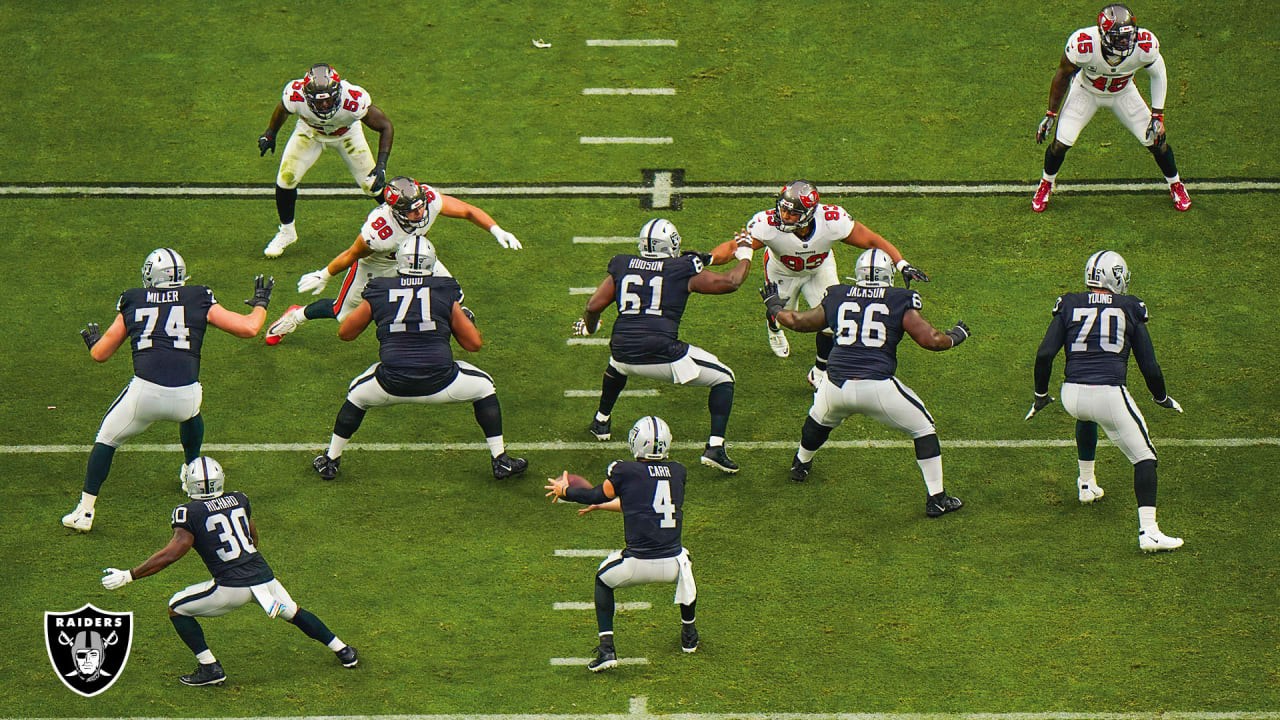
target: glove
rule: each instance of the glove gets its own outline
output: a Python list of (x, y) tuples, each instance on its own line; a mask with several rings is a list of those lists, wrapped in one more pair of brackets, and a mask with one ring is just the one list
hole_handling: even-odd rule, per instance
[(100, 581), (106, 589), (116, 589), (134, 580), (130, 570), (122, 570), (114, 568), (108, 568), (103, 571), (105, 574)]
[(751, 260), (753, 256), (753, 243), (750, 235), (743, 231), (739, 231), (734, 237), (736, 246), (735, 248), (734, 257), (739, 260)]
[(1053, 402), (1054, 398), (1050, 397), (1047, 393), (1043, 394), (1035, 393), (1032, 407), (1024, 418), (1024, 421), (1029, 420), (1042, 409)]
[(316, 271), (306, 274), (299, 280), (297, 288), (299, 293), (304, 293), (309, 292), (314, 295), (320, 294), (323, 290), (332, 276), (328, 272), (326, 267)]
[(953, 328), (947, 330), (944, 334), (951, 338), (953, 348), (957, 346), (970, 336), (971, 332), (966, 323), (960, 319)]
[(779, 295), (778, 283), (774, 282), (770, 282), (758, 290), (766, 308), (770, 320), (774, 320), (779, 312), (785, 309), (785, 302)]
[(1153, 140), (1158, 144), (1163, 138), (1165, 134), (1165, 128), (1163, 120), (1163, 112), (1153, 111), (1146, 132), (1146, 137)]
[(377, 163), (368, 177), (373, 179), (370, 188), (371, 194), (381, 197), (381, 193), (385, 186), (385, 176), (386, 172), (384, 163)]
[(688, 250), (681, 252), (681, 256), (688, 256), (690, 255), (697, 256), (704, 266), (709, 265), (711, 261), (711, 255), (710, 253)]
[(465, 306), (460, 306), (460, 308), (463, 313), (474, 326), (475, 323), (475, 316), (474, 312)]
[(268, 306), (274, 285), (274, 277), (269, 277), (265, 278), (261, 275), (257, 275), (254, 280), (255, 285), (253, 297), (244, 301), (246, 305), (265, 308)]
[(903, 260), (899, 264), (898, 270), (902, 274), (905, 285), (909, 290), (911, 280), (915, 280), (923, 282), (929, 282), (930, 278), (922, 271)]
[(496, 224), (489, 229), (491, 233), (502, 247), (508, 249), (522, 249), (522, 245), (518, 239), (511, 233), (504, 230)]
[(1164, 408), (1176, 410), (1177, 412), (1182, 413), (1183, 411), (1179, 403), (1170, 396), (1167, 395), (1163, 400), (1158, 400), (1153, 397), (1153, 401), (1158, 405)]
[(1057, 112), (1047, 111), (1044, 117), (1039, 124), (1035, 137), (1036, 143), (1040, 145), (1053, 129), (1056, 121)]
[(91, 349), (101, 338), (99, 327), (98, 323), (88, 323), (85, 329), (81, 329), (80, 333), (87, 347)]
[(275, 134), (271, 132), (267, 132), (258, 137), (258, 146), (260, 150), (260, 157), (264, 156), (269, 149), (274, 154), (276, 146)]
[(587, 336), (593, 333), (588, 327), (585, 319), (579, 318), (573, 323), (573, 334), (576, 336)]

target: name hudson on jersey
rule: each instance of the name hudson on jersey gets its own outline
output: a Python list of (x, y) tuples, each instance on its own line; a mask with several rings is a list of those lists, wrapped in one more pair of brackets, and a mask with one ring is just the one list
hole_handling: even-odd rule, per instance
[(663, 261), (652, 261), (636, 258), (629, 261), (628, 269), (633, 269), (657, 272), (661, 272), (663, 268)]

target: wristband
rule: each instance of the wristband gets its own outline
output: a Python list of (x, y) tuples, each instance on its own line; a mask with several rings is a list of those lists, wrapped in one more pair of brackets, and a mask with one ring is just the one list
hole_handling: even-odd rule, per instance
[(911, 265), (904, 259), (897, 261), (895, 267), (900, 273), (905, 268)]

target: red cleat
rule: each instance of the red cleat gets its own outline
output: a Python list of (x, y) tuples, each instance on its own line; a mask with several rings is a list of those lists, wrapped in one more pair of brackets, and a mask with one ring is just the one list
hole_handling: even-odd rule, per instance
[(1169, 190), (1174, 206), (1177, 211), (1187, 211), (1191, 205), (1191, 201), (1184, 185), (1182, 182), (1176, 182), (1170, 185)]
[(270, 326), (264, 339), (267, 345), (275, 345), (281, 342), (283, 336), (292, 332), (296, 329), (299, 323), (294, 312), (301, 310), (303, 306), (293, 305), (288, 308), (283, 315)]
[(1048, 201), (1054, 189), (1054, 184), (1047, 180), (1042, 179), (1032, 200), (1032, 209), (1036, 212), (1043, 212), (1047, 206)]

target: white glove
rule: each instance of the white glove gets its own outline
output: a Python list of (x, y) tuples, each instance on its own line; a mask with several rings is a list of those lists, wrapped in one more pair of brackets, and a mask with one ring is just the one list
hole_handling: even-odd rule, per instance
[(304, 293), (309, 292), (314, 295), (320, 294), (324, 289), (332, 275), (328, 274), (327, 267), (304, 275), (298, 282), (298, 293)]
[(106, 573), (101, 580), (103, 586), (107, 589), (116, 589), (130, 582), (134, 579), (130, 570), (122, 570), (114, 568), (107, 568), (102, 572)]
[(588, 329), (586, 321), (580, 317), (574, 322), (573, 329), (573, 334), (576, 336), (587, 336), (593, 333)]
[(489, 230), (502, 247), (508, 249), (522, 249), (522, 244), (513, 234), (502, 229), (499, 225), (495, 224)]
[(739, 260), (751, 260), (753, 256), (752, 240), (750, 236), (744, 232), (740, 232), (735, 234), (734, 238), (736, 245), (734, 253), (734, 257)]

